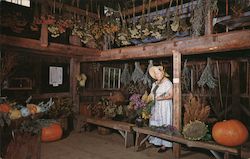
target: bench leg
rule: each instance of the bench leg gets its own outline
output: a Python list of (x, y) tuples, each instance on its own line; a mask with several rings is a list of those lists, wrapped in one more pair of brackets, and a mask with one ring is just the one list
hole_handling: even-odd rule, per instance
[(125, 147), (127, 148), (133, 146), (134, 146), (134, 134), (131, 132), (125, 132)]
[(136, 138), (135, 147), (135, 151), (138, 151), (136, 152), (141, 151), (145, 149), (146, 149), (146, 143), (145, 140), (146, 142), (145, 138), (148, 138), (148, 136), (144, 134), (139, 134), (141, 133), (136, 132)]
[(230, 159), (230, 156), (228, 152), (225, 152), (224, 155), (224, 159)]

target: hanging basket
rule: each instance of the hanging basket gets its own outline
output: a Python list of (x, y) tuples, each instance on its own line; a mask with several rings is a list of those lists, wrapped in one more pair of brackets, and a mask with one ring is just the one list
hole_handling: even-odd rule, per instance
[(69, 43), (72, 45), (78, 46), (82, 46), (81, 40), (78, 36), (74, 35), (70, 35), (69, 38)]

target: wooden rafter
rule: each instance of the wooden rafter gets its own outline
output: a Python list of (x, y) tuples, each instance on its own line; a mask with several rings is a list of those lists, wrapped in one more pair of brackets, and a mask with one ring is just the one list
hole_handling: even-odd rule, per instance
[[(170, 2), (172, 0), (155, 0), (151, 2), (150, 7), (151, 8), (155, 8), (157, 6), (163, 5)], [(129, 9), (125, 11), (123, 11), (123, 14), (127, 16), (130, 15), (134, 14), (133, 13), (133, 8)], [(136, 7), (135, 8), (135, 13), (139, 13), (142, 12), (143, 8), (143, 5), (141, 5)], [(148, 8), (148, 4), (145, 4), (145, 8)]]
[(178, 50), (184, 55), (200, 54), (207, 53), (222, 52), (236, 50), (250, 49), (250, 41), (249, 43), (250, 35), (250, 30), (244, 30), (240, 31), (234, 31), (226, 33), (214, 34), (194, 38), (190, 37), (188, 38), (184, 38), (180, 40), (176, 40), (166, 41), (155, 43), (146, 44), (141, 46), (135, 46), (101, 51), (101, 56), (99, 57), (87, 58), (89, 57), (83, 57), (81, 61), (102, 61), (119, 60), (138, 59), (149, 58), (168, 57), (172, 56), (172, 50)]
[[(98, 19), (100, 17), (95, 13), (89, 12), (89, 11), (87, 12), (86, 10), (82, 9), (69, 5), (65, 4), (55, 1), (55, 2), (51, 0), (47, 0), (48, 5), (51, 7), (55, 6), (55, 8), (64, 9), (68, 11), (68, 12), (75, 13), (79, 15), (86, 16), (88, 16), (92, 18)], [(32, 0), (34, 1), (38, 1), (40, 3), (45, 3), (45, 1), (43, 0)]]

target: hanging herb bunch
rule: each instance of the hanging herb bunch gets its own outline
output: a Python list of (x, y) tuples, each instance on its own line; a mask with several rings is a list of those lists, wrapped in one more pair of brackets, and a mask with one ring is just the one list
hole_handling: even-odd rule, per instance
[(201, 76), (198, 82), (197, 83), (200, 87), (204, 87), (204, 85), (207, 85), (209, 88), (214, 89), (217, 85), (217, 81), (213, 76), (211, 66), (211, 60), (209, 57), (207, 60), (207, 64), (201, 75)]
[(71, 19), (63, 18), (65, 19), (61, 18), (57, 18), (59, 19), (56, 19), (54, 23), (53, 23), (48, 26), (48, 30), (51, 34), (51, 37), (55, 38), (60, 36), (60, 35), (66, 31), (66, 29), (71, 28), (73, 25), (73, 21)]
[(17, 62), (18, 56), (15, 54), (11, 53), (7, 53), (2, 57), (0, 59), (0, 86), (2, 86), (3, 82), (10, 74), (13, 70), (17, 64)]
[(209, 0), (205, 2), (204, 0), (198, 0), (197, 3), (196, 7), (194, 8), (192, 18), (191, 16), (190, 22), (192, 25), (192, 35), (195, 36), (201, 36), (204, 32), (205, 22), (205, 18), (208, 14), (209, 11), (215, 15), (218, 13), (218, 5), (217, 7), (218, 0)]

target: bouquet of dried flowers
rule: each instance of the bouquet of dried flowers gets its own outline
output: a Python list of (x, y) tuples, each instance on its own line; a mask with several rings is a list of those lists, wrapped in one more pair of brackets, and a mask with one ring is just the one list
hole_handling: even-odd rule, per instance
[(150, 95), (148, 95), (147, 90), (144, 94), (144, 95), (137, 94), (133, 94), (130, 98), (130, 102), (128, 106), (128, 110), (133, 111), (135, 111), (138, 117), (140, 117), (144, 119), (149, 119), (151, 115), (151, 109), (154, 105), (154, 101), (152, 96)]

